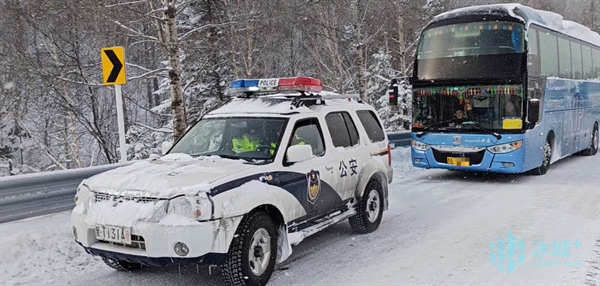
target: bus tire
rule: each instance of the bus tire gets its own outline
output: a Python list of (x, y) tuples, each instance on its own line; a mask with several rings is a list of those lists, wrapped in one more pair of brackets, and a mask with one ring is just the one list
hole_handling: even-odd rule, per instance
[(590, 147), (584, 150), (583, 155), (590, 156), (596, 155), (598, 150), (599, 140), (598, 125), (596, 124), (591, 134), (592, 134), (590, 142)]
[(535, 175), (542, 175), (546, 174), (548, 170), (551, 163), (552, 151), (552, 146), (550, 138), (548, 138), (545, 143), (544, 146), (543, 152), (544, 152), (543, 156), (543, 160), (541, 166), (536, 168), (531, 171)]

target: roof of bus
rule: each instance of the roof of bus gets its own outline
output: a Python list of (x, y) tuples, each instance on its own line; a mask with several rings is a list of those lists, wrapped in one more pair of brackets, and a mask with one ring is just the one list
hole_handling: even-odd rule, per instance
[[(499, 10), (504, 11), (513, 17), (519, 19), (526, 24), (535, 23), (563, 33), (589, 43), (600, 46), (600, 35), (587, 27), (578, 23), (564, 19), (561, 15), (556, 13), (547, 11), (534, 9), (530, 7), (519, 4), (495, 4), (493, 5), (486, 5), (465, 7), (449, 11), (436, 16), (431, 23), (443, 20), (470, 14), (474, 12), (496, 14)], [(526, 14), (526, 19), (520, 16)], [(517, 14), (516, 11), (523, 12)]]
[[(209, 113), (208, 115), (242, 115), (247, 116), (258, 115), (275, 115), (273, 114), (288, 115), (302, 113), (307, 113), (326, 112), (338, 110), (371, 109), (369, 105), (355, 101), (357, 100), (341, 99), (343, 95), (336, 94), (324, 91), (320, 93), (322, 98), (317, 97), (314, 99), (321, 99), (325, 101), (325, 104), (317, 104), (308, 106), (301, 104), (297, 107), (292, 104), (294, 100), (293, 96), (300, 96), (300, 94), (277, 94), (244, 98), (234, 98), (223, 106)], [(337, 98), (328, 98), (328, 96), (336, 96)]]

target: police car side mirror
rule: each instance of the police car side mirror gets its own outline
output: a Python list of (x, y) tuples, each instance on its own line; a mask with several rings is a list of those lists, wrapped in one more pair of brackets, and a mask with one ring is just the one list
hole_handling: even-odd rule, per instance
[(166, 141), (162, 143), (161, 148), (162, 154), (164, 155), (170, 150), (173, 145), (173, 142)]
[(313, 157), (312, 148), (310, 145), (293, 145), (288, 148), (287, 153), (287, 162), (289, 163), (293, 163), (305, 161), (310, 159)]

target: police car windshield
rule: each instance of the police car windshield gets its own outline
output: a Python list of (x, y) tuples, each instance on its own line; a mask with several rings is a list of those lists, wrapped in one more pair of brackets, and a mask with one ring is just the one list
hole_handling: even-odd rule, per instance
[(195, 157), (200, 156), (220, 156), (225, 158), (238, 159), (243, 159), (250, 161), (258, 160), (260, 161), (273, 159), (276, 149), (279, 145), (286, 121), (284, 118), (244, 118), (237, 117), (233, 118), (213, 118), (203, 119), (184, 135), (171, 150), (169, 153), (184, 153)]

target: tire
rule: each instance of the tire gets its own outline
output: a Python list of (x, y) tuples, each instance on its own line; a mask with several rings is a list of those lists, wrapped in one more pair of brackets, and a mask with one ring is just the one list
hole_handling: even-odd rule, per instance
[(349, 218), (350, 225), (355, 232), (364, 233), (370, 233), (376, 230), (380, 224), (383, 212), (383, 191), (379, 182), (372, 180), (367, 185), (363, 195), (357, 208), (357, 214)]
[(584, 150), (583, 155), (590, 156), (596, 155), (598, 151), (599, 139), (598, 127), (596, 124), (592, 132), (590, 147), (589, 148)]
[(264, 212), (254, 212), (246, 216), (242, 221), (236, 232), (229, 248), (228, 257), (222, 266), (223, 274), (226, 284), (234, 286), (257, 286), (264, 285), (269, 281), (274, 269), (277, 253), (277, 244), (276, 229), (274, 224), (270, 217)]
[(549, 138), (547, 140), (544, 146), (544, 152), (542, 164), (541, 166), (536, 168), (531, 171), (535, 175), (542, 175), (546, 174), (548, 170), (551, 163), (552, 151), (552, 145)]
[(120, 271), (124, 271), (128, 272), (130, 271), (134, 271), (142, 268), (142, 265), (137, 263), (132, 263), (125, 261), (111, 259), (105, 258), (103, 257), (102, 259), (106, 265), (107, 265), (112, 268)]

